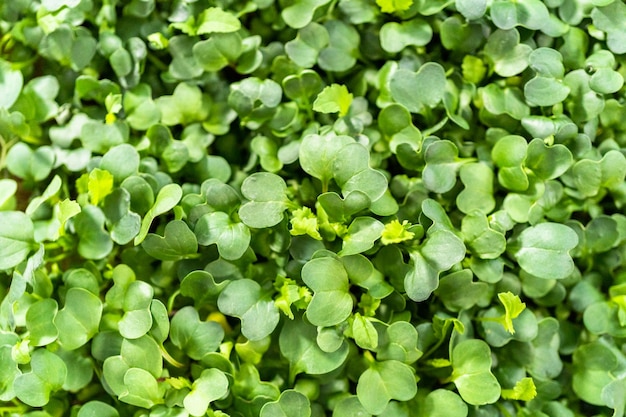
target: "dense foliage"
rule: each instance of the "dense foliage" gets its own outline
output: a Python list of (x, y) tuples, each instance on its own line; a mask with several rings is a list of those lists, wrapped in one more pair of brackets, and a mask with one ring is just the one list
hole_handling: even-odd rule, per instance
[(626, 120), (624, 78), (626, 74), (626, 3), (618, 0), (0, 0), (0, 416), (293, 417), (463, 417), (624, 416), (626, 404), (626, 215)]

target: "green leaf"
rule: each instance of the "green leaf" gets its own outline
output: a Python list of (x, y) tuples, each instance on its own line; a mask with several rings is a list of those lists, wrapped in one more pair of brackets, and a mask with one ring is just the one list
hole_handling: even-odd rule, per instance
[(382, 12), (387, 13), (391, 13), (405, 11), (409, 9), (413, 3), (413, 0), (377, 0), (377, 3), (381, 9)]
[(354, 27), (340, 20), (328, 20), (324, 25), (329, 35), (329, 45), (321, 51), (318, 60), (318, 64), (323, 70), (336, 72), (347, 71), (355, 65), (360, 53), (359, 51), (360, 37), (359, 31)]
[(92, 205), (86, 205), (74, 218), (74, 227), (79, 238), (78, 253), (83, 257), (87, 259), (103, 259), (113, 250), (113, 242), (110, 236), (104, 229), (105, 217), (101, 209)]
[(199, 378), (194, 381), (190, 392), (184, 397), (183, 404), (186, 411), (193, 416), (205, 416), (210, 403), (223, 397), (229, 392), (229, 380), (223, 372), (215, 368), (211, 369), (206, 369), (201, 373)]
[[(353, 301), (349, 291), (349, 284), (347, 272), (340, 261), (334, 258), (327, 257), (313, 259), (306, 263), (302, 269), (302, 278), (305, 284), (314, 291), (313, 297), (307, 308), (307, 318), (313, 325), (326, 327), (336, 325), (344, 321), (350, 316), (353, 306)], [(328, 307), (333, 305), (333, 309)]]
[(221, 312), (228, 315), (240, 318), (242, 324), (241, 331), (244, 336), (250, 340), (254, 341), (262, 339), (272, 333), (278, 324), (280, 316), (277, 308), (272, 300), (262, 294), (262, 288), (258, 283), (249, 279), (242, 279), (232, 282), (222, 291), (218, 299), (218, 306)]
[(224, 259), (233, 260), (241, 258), (248, 248), (250, 241), (250, 230), (245, 224), (238, 222), (232, 222), (227, 214), (220, 211), (217, 211), (212, 213), (208, 213), (201, 217), (196, 224), (195, 233), (198, 239), (200, 245), (207, 246), (215, 243), (220, 254)]
[(516, 400), (529, 401), (536, 397), (537, 393), (536, 387), (532, 378), (526, 377), (519, 380), (512, 389), (502, 389), (502, 397), (506, 399), (512, 399)]
[(134, 245), (139, 245), (146, 237), (153, 220), (160, 215), (166, 213), (177, 205), (182, 196), (182, 190), (180, 186), (176, 184), (167, 184), (161, 188), (161, 189), (158, 193), (154, 203), (148, 211), (142, 221), (140, 231), (134, 240)]
[(357, 396), (360, 402), (369, 413), (378, 415), (384, 411), (390, 400), (409, 401), (417, 394), (417, 386), (412, 369), (407, 364), (392, 360), (372, 364), (365, 372), (360, 375), (357, 385)]
[[(330, 38), (328, 32), (325, 27), (318, 23), (314, 22), (310, 22), (299, 30), (296, 38), (285, 43), (285, 50), (289, 58), (298, 65), (304, 68), (311, 68), (316, 64), (320, 51), (329, 45)], [(311, 71), (307, 76), (304, 71), (300, 74), (294, 74), (287, 77), (301, 77), (304, 79), (312, 79), (312, 74), (318, 74)], [(324, 85), (318, 75), (316, 83), (319, 82), (320, 88)], [(289, 96), (285, 83), (283, 79), (283, 87), (287, 96)]]
[(321, 350), (316, 341), (317, 332), (315, 327), (307, 323), (300, 318), (286, 321), (280, 333), (279, 342), (280, 351), (289, 362), (290, 366), (290, 376), (294, 377), (298, 374), (303, 372), (312, 375), (319, 375), (328, 373), (340, 367), (344, 362), (348, 355), (349, 348), (347, 343), (342, 343), (339, 348), (332, 352), (325, 352)]
[(476, 339), (470, 339), (462, 342), (455, 346), (452, 352), (451, 359), (453, 370), (452, 375), (452, 379), (464, 401), (472, 405), (479, 405), (490, 404), (496, 402), (500, 396), (501, 392), (500, 386), (497, 380), (490, 370), (492, 362), (491, 353), (489, 347), (484, 341)]
[(424, 156), (426, 163), (423, 172), (423, 179), (426, 187), (430, 190), (437, 193), (444, 193), (452, 189), (456, 182), (456, 175), (462, 163), (458, 158), (458, 149), (452, 142), (445, 140), (433, 142), (427, 146)]
[(346, 256), (364, 252), (370, 249), (374, 246), (375, 241), (381, 237), (385, 226), (379, 221), (371, 217), (357, 217), (352, 221), (348, 227), (346, 234), (342, 236), (343, 244), (338, 256)]
[(337, 113), (338, 111), (340, 117), (345, 116), (350, 108), (354, 96), (350, 93), (345, 85), (333, 84), (332, 85), (325, 87), (318, 95), (313, 104), (313, 110), (318, 112), (327, 113)]
[(154, 293), (154, 289), (148, 284), (142, 281), (133, 281), (127, 286), (123, 304), (124, 314), (118, 323), (119, 331), (122, 336), (127, 339), (136, 339), (146, 334), (151, 328), (153, 323), (150, 308)]
[(59, 332), (58, 338), (60, 343), (65, 350), (73, 350), (82, 346), (90, 340), (98, 331), (103, 309), (103, 304), (99, 298), (87, 290), (80, 288), (71, 288), (67, 291), (64, 307), (58, 312), (53, 321)]
[(44, 349), (37, 349), (32, 353), (30, 363), (31, 371), (17, 376), (13, 384), (16, 395), (19, 400), (32, 407), (42, 407), (49, 403), (51, 393), (61, 389), (65, 380), (67, 373), (67, 368), (64, 362), (56, 354)]
[(523, 312), (527, 305), (520, 300), (519, 296), (515, 295), (510, 292), (505, 292), (503, 293), (498, 293), (498, 298), (503, 305), (505, 309), (504, 328), (510, 333), (514, 335), (515, 331), (512, 320), (516, 318)]
[[(442, 100), (445, 92), (446, 78), (445, 72), (442, 66), (436, 63), (428, 62), (421, 66), (416, 73), (405, 69), (400, 69), (393, 73), (390, 82), (391, 95), (396, 102), (403, 105), (412, 113), (421, 113), (425, 107), (434, 107)], [(421, 91), (419, 95), (412, 94), (413, 91)]]
[(157, 259), (167, 261), (179, 260), (195, 254), (198, 249), (198, 243), (196, 239), (196, 235), (191, 231), (185, 222), (179, 220), (175, 220), (167, 224), (165, 228), (163, 237), (155, 234), (148, 234), (146, 238), (142, 243), (142, 246), (147, 253)]
[(380, 37), (381, 47), (386, 51), (390, 53), (396, 53), (401, 51), (405, 48), (411, 46), (422, 46), (426, 45), (431, 41), (433, 34), (432, 28), (425, 20), (419, 19), (412, 19), (412, 20), (400, 23), (394, 22), (385, 23), (380, 30)]
[(533, 171), (535, 175), (544, 180), (548, 180), (558, 178), (568, 170), (573, 165), (573, 157), (571, 151), (565, 146), (560, 144), (556, 144), (549, 146), (543, 141), (539, 139), (533, 139), (528, 145), (525, 165)]
[(514, 254), (522, 269), (535, 276), (546, 279), (562, 279), (571, 275), (576, 268), (569, 252), (578, 245), (578, 236), (572, 229), (562, 224), (545, 222), (524, 229), (518, 238), (519, 249)]
[(426, 240), (419, 250), (410, 253), (410, 257), (414, 267), (408, 272), (404, 278), (404, 286), (407, 294), (413, 301), (421, 301), (426, 300), (439, 285), (439, 273), (449, 269), (455, 264), (459, 262), (464, 258), (466, 249), (463, 243), (456, 235), (449, 231), (443, 230), (435, 230)]
[(537, 76), (529, 81), (524, 85), (524, 94), (530, 106), (551, 106), (564, 101), (570, 93), (570, 88), (564, 84), (561, 80), (541, 76)]
[(297, 391), (293, 390), (284, 390), (281, 394), (278, 400), (266, 403), (261, 409), (260, 417), (311, 417), (311, 407), (309, 399), (304, 395)]
[(287, 25), (293, 28), (298, 29), (304, 28), (306, 26), (312, 21), (316, 9), (328, 3), (331, 0), (298, 0), (281, 11), (281, 16)]
[(515, 28), (508, 28), (507, 30), (497, 29), (490, 35), (484, 49), (485, 54), (493, 64), (495, 73), (503, 77), (510, 77), (519, 74), (527, 68), (528, 64), (528, 58), (532, 51), (531, 47), (525, 44), (520, 43), (520, 34)]
[(486, 11), (487, 7), (487, 0), (456, 0), (455, 5), (458, 11), (468, 20), (474, 20), (478, 19), (484, 15)]
[(306, 173), (322, 181), (322, 184), (328, 184), (334, 174), (333, 163), (336, 153), (344, 146), (355, 141), (347, 136), (323, 135), (311, 134), (304, 137), (300, 145), (299, 154), (299, 161), (302, 168)]
[(451, 415), (462, 417), (466, 417), (468, 414), (468, 405), (455, 393), (445, 389), (437, 389), (430, 392), (426, 397), (423, 404), (424, 410), (424, 415), (431, 417), (445, 417)]
[(115, 182), (120, 183), (128, 177), (137, 173), (140, 162), (139, 154), (135, 148), (128, 144), (121, 144), (110, 149), (104, 154), (100, 163), (100, 168), (113, 175)]
[(129, 368), (124, 375), (123, 380), (126, 390), (118, 396), (120, 400), (129, 404), (145, 408), (150, 408), (163, 401), (160, 395), (157, 381), (153, 375), (143, 369), (137, 368)]
[(41, 146), (33, 151), (29, 146), (22, 142), (18, 142), (9, 148), (6, 158), (6, 168), (14, 175), (25, 180), (37, 182), (43, 180), (49, 176), (55, 161), (55, 156), (52, 148), (45, 146)]
[(545, 4), (539, 0), (529, 0), (523, 3), (507, 0), (496, 0), (490, 8), (490, 15), (495, 25), (501, 29), (510, 29), (516, 26), (523, 26), (529, 29), (537, 30), (542, 28), (547, 24), (549, 17), (549, 12)]
[(241, 23), (237, 17), (230, 13), (218, 7), (211, 7), (204, 10), (198, 19), (198, 25), (197, 34), (200, 35), (214, 33), (223, 33), (234, 32), (240, 29)]
[(503, 233), (493, 228), (489, 223), (488, 218), (484, 215), (477, 212), (472, 212), (463, 218), (461, 228), (465, 242), (472, 253), (480, 259), (497, 259), (506, 249), (506, 239)]
[(263, 228), (275, 226), (283, 219), (285, 210), (287, 206), (286, 185), (283, 179), (277, 175), (269, 173), (260, 172), (252, 174), (244, 180), (241, 186), (241, 194), (250, 201), (242, 205), (239, 210), (239, 215), (244, 224), (249, 227), (256, 228)]
[(499, 139), (494, 146), (491, 153), (492, 159), (499, 166), (498, 179), (501, 185), (513, 191), (525, 191), (529, 185), (529, 180), (523, 168), (527, 152), (527, 142), (523, 137), (516, 135), (508, 135)]
[(16, 266), (25, 260), (33, 247), (34, 241), (34, 226), (32, 221), (27, 215), (22, 212), (16, 211), (0, 211), (0, 222), (3, 226), (0, 230), (0, 270), (7, 270)]
[(494, 173), (485, 163), (466, 163), (459, 169), (459, 177), (465, 188), (456, 196), (456, 203), (458, 207), (463, 213), (468, 214), (474, 211), (478, 211), (488, 215), (496, 206), (496, 204), (493, 193), (493, 187)]
[(387, 179), (381, 172), (370, 167), (370, 153), (364, 146), (358, 143), (349, 143), (339, 149), (333, 160), (332, 168), (333, 176), (336, 182), (341, 188), (344, 197), (355, 191), (363, 193), (373, 202), (381, 198), (387, 189)]
[(386, 329), (379, 339), (379, 345), (376, 356), (379, 361), (392, 360), (400, 361), (409, 365), (417, 361), (422, 356), (422, 352), (417, 348), (418, 342), (418, 333), (414, 326), (407, 322), (403, 321), (398, 321), (390, 324)]
[(351, 329), (356, 344), (363, 349), (374, 350), (378, 347), (378, 333), (371, 321), (359, 313), (354, 313)]
[(180, 309), (171, 320), (171, 324), (170, 337), (173, 344), (182, 350), (191, 358), (195, 360), (200, 360), (211, 353), (216, 351), (224, 337), (224, 331), (218, 323), (211, 321), (200, 321), (197, 310), (190, 306), (187, 306)]
[(77, 417), (119, 417), (119, 413), (115, 408), (110, 405), (100, 401), (96, 400), (92, 400), (87, 402), (81, 406), (78, 412)]
[(20, 70), (12, 68), (11, 63), (0, 59), (0, 88), (3, 92), (2, 96), (0, 99), (0, 107), (9, 108), (15, 103), (19, 96), (23, 86), (23, 76)]
[(26, 313), (26, 326), (29, 331), (31, 342), (33, 346), (44, 346), (53, 342), (57, 339), (59, 332), (54, 323), (54, 319), (58, 311), (58, 305), (56, 301), (48, 298), (40, 300), (31, 305)]

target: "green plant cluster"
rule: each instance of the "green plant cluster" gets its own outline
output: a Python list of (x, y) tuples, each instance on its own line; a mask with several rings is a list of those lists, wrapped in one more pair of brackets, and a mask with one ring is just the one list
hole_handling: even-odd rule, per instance
[(621, 0), (0, 0), (0, 415), (39, 417), (258, 417), (527, 417), (624, 416), (626, 405), (626, 162), (626, 4)]

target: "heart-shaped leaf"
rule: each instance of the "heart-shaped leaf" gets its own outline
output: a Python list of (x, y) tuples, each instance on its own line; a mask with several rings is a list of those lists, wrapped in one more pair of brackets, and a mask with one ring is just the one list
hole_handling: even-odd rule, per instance
[(432, 29), (426, 21), (421, 19), (412, 19), (403, 23), (392, 22), (388, 22), (381, 27), (380, 34), (381, 47), (386, 51), (392, 53), (396, 53), (401, 51), (408, 46), (423, 46), (429, 43), (433, 34)]
[(241, 187), (242, 194), (250, 201), (242, 205), (239, 210), (239, 215), (244, 224), (253, 228), (263, 228), (275, 226), (283, 219), (284, 212), (287, 207), (286, 184), (282, 178), (274, 174), (261, 172), (253, 174), (245, 179)]
[(290, 363), (290, 376), (294, 377), (298, 374), (303, 372), (312, 375), (326, 374), (340, 367), (347, 358), (349, 350), (349, 345), (345, 342), (341, 344), (339, 348), (329, 353), (322, 350), (316, 342), (317, 332), (315, 327), (307, 323), (299, 317), (295, 319), (286, 321), (280, 333), (279, 340), (280, 351)]
[(420, 249), (410, 253), (410, 257), (413, 264), (413, 269), (408, 272), (404, 279), (404, 286), (407, 294), (413, 301), (422, 301), (428, 298), (439, 285), (439, 273), (449, 269), (455, 264), (461, 261), (465, 255), (466, 249), (462, 241), (452, 232), (445, 230), (436, 230), (428, 235), (428, 237)]
[(21, 71), (13, 68), (10, 63), (0, 59), (0, 88), (4, 93), (0, 99), (0, 107), (8, 109), (15, 103), (19, 96), (23, 86), (23, 76)]
[(0, 224), (4, 225), (0, 231), (0, 270), (6, 270), (16, 266), (26, 259), (34, 244), (34, 226), (32, 221), (27, 215), (22, 212), (16, 211), (0, 211)]
[(272, 300), (262, 294), (261, 286), (255, 281), (248, 279), (242, 279), (232, 282), (222, 291), (218, 299), (218, 306), (221, 312), (228, 315), (240, 318), (242, 325), (242, 334), (248, 339), (253, 341), (260, 340), (269, 335), (275, 328), (278, 324), (280, 316), (277, 308)]
[(193, 416), (205, 416), (210, 403), (223, 397), (228, 393), (229, 381), (225, 374), (221, 370), (214, 368), (210, 369), (206, 369), (201, 373), (199, 378), (194, 381), (190, 392), (184, 397), (183, 404), (187, 412)]
[(249, 246), (251, 236), (250, 231), (246, 225), (240, 222), (233, 222), (227, 214), (222, 212), (214, 212), (203, 215), (196, 224), (195, 233), (199, 244), (205, 246), (216, 244), (220, 254), (224, 259), (233, 260), (241, 258)]
[(518, 74), (528, 67), (528, 58), (533, 49), (530, 46), (520, 43), (520, 36), (518, 30), (509, 27), (508, 30), (498, 29), (490, 35), (483, 51), (493, 63), (495, 72), (502, 77), (510, 77)]
[(185, 352), (193, 359), (200, 360), (207, 355), (216, 351), (223, 339), (224, 335), (224, 331), (218, 323), (211, 321), (200, 321), (198, 313), (192, 306), (187, 306), (180, 309), (171, 320), (171, 326), (170, 337), (173, 344)]
[(77, 349), (89, 341), (98, 331), (103, 308), (102, 302), (96, 295), (82, 288), (70, 288), (66, 294), (64, 307), (59, 311), (54, 319), (54, 323), (59, 331), (59, 341), (65, 350), (70, 350)]
[(346, 256), (364, 252), (370, 249), (374, 246), (374, 242), (379, 239), (384, 228), (384, 225), (379, 221), (371, 217), (364, 217), (356, 217), (350, 224), (345, 235), (342, 236), (343, 242), (342, 249), (338, 254), (341, 256)]
[[(411, 113), (420, 113), (424, 107), (434, 107), (443, 99), (446, 83), (446, 76), (443, 67), (436, 63), (428, 62), (420, 67), (416, 73), (405, 69), (399, 69), (392, 75), (390, 83), (391, 94), (394, 100), (408, 109)], [(415, 91), (420, 91), (419, 95), (414, 94)]]
[[(352, 311), (353, 305), (353, 301), (349, 291), (349, 284), (347, 272), (340, 261), (334, 258), (327, 257), (313, 259), (306, 263), (302, 270), (302, 279), (314, 292), (313, 297), (307, 308), (307, 319), (313, 324), (317, 326), (332, 326), (340, 323), (347, 319)], [(327, 307), (333, 305), (332, 309)]]
[(63, 360), (53, 353), (45, 349), (37, 349), (32, 353), (30, 364), (31, 372), (21, 374), (16, 377), (13, 385), (17, 398), (32, 407), (41, 407), (46, 405), (49, 401), (51, 393), (61, 389), (66, 378), (67, 372), (67, 368)]
[(451, 359), (453, 370), (452, 379), (464, 401), (473, 405), (481, 405), (493, 403), (500, 397), (501, 388), (497, 380), (490, 370), (492, 362), (490, 347), (484, 341), (476, 339), (470, 339), (462, 342), (455, 346), (452, 352)]
[(412, 369), (404, 363), (392, 360), (374, 363), (364, 372), (360, 375), (357, 385), (357, 396), (360, 402), (369, 413), (378, 415), (384, 411), (390, 400), (395, 399), (401, 401), (407, 401), (413, 398), (417, 392), (417, 386)]
[(311, 407), (309, 399), (306, 396), (299, 392), (294, 390), (284, 390), (277, 401), (269, 402), (262, 407), (260, 417), (311, 417)]
[(572, 229), (564, 225), (556, 223), (542, 223), (524, 229), (518, 238), (519, 248), (515, 254), (517, 260), (522, 268), (527, 272), (538, 277), (548, 279), (564, 279), (574, 272), (575, 266), (569, 252), (578, 245), (578, 236)]
[(198, 248), (198, 243), (195, 235), (189, 228), (185, 222), (178, 220), (167, 223), (165, 228), (163, 237), (155, 234), (149, 234), (141, 245), (147, 253), (157, 259), (165, 261), (175, 261), (196, 253)]

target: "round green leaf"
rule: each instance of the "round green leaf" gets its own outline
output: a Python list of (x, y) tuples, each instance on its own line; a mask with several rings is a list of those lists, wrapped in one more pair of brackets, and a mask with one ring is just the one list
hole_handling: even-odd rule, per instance
[(280, 351), (290, 363), (290, 375), (294, 377), (298, 374), (302, 372), (313, 375), (326, 374), (340, 367), (344, 362), (348, 356), (349, 348), (348, 344), (344, 343), (337, 349), (332, 352), (325, 352), (318, 345), (316, 341), (316, 336), (317, 332), (315, 327), (307, 323), (300, 318), (286, 321), (280, 333), (279, 340)]
[(578, 245), (578, 236), (572, 229), (562, 224), (545, 222), (524, 229), (518, 238), (518, 242), (520, 246), (515, 255), (522, 269), (535, 276), (547, 279), (564, 279), (574, 272), (575, 266), (569, 252)]
[(195, 235), (189, 228), (185, 222), (178, 220), (174, 220), (166, 225), (163, 237), (155, 234), (149, 234), (141, 245), (147, 253), (157, 259), (165, 261), (179, 260), (196, 253), (198, 243)]
[(524, 86), (524, 94), (528, 102), (532, 106), (552, 106), (565, 100), (569, 94), (570, 88), (565, 85), (559, 80), (541, 76), (537, 76), (527, 82)]
[(211, 352), (215, 352), (224, 338), (224, 332), (221, 326), (216, 322), (200, 320), (196, 309), (190, 306), (187, 306), (180, 309), (171, 320), (171, 324), (170, 337), (173, 344), (187, 353), (189, 357), (196, 360), (200, 360)]
[(100, 168), (106, 170), (112, 174), (116, 182), (121, 182), (128, 177), (137, 173), (139, 166), (140, 159), (139, 154), (135, 148), (128, 144), (121, 144), (110, 149), (104, 154), (100, 163)]
[(279, 317), (278, 309), (272, 300), (262, 295), (261, 290), (261, 286), (256, 282), (249, 279), (242, 279), (232, 282), (223, 290), (218, 299), (218, 307), (222, 313), (240, 318), (242, 322), (242, 334), (250, 340), (254, 341), (262, 339), (272, 333), (279, 321)]
[(294, 390), (286, 390), (281, 393), (280, 398), (276, 401), (266, 403), (261, 410), (260, 417), (311, 417), (311, 406), (308, 398), (299, 392)]
[(65, 305), (57, 314), (53, 321), (59, 332), (58, 339), (63, 348), (67, 350), (73, 350), (82, 346), (90, 340), (98, 331), (103, 308), (102, 302), (97, 296), (86, 290), (81, 288), (70, 288), (67, 292), (65, 299)]
[(97, 400), (93, 400), (88, 402), (81, 406), (78, 412), (77, 417), (119, 417), (118, 411), (110, 405)]
[(238, 222), (232, 222), (227, 214), (222, 212), (214, 212), (203, 215), (196, 224), (195, 233), (197, 237), (197, 241), (200, 245), (207, 246), (215, 243), (221, 256), (225, 259), (229, 260), (233, 260), (241, 258), (248, 248), (251, 236), (250, 231), (245, 224)]
[(0, 222), (3, 226), (0, 230), (0, 270), (6, 270), (16, 266), (26, 259), (30, 251), (34, 242), (34, 226), (31, 219), (27, 215), (22, 212), (14, 211), (0, 211)]
[(408, 46), (423, 46), (429, 43), (432, 37), (432, 29), (426, 21), (421, 19), (412, 19), (403, 23), (389, 22), (381, 26), (380, 35), (381, 47), (386, 51), (390, 53), (396, 53), (401, 51)]
[(53, 299), (42, 299), (31, 305), (26, 313), (26, 326), (30, 333), (30, 337), (32, 345), (37, 346), (44, 346), (49, 344), (56, 340), (59, 333), (53, 321), (57, 313), (58, 309), (57, 302)]
[(352, 311), (353, 305), (353, 301), (349, 291), (349, 283), (346, 271), (341, 262), (334, 258), (327, 257), (313, 259), (306, 263), (302, 270), (302, 279), (314, 292), (313, 297), (307, 308), (307, 319), (313, 324), (317, 326), (332, 326), (340, 323), (347, 319)]
[(357, 385), (357, 396), (360, 402), (369, 413), (378, 415), (384, 411), (390, 400), (395, 399), (401, 401), (407, 401), (413, 398), (417, 392), (417, 386), (412, 369), (407, 364), (392, 360), (376, 363), (360, 375)]
[(490, 370), (492, 362), (490, 348), (484, 341), (476, 339), (470, 339), (462, 342), (455, 346), (452, 352), (451, 360), (453, 368), (452, 378), (460, 394), (464, 401), (472, 405), (479, 405), (490, 404), (496, 402), (500, 396), (500, 386), (497, 380)]
[(205, 416), (210, 403), (223, 397), (228, 393), (229, 381), (225, 374), (216, 368), (206, 369), (201, 373), (199, 378), (194, 381), (190, 392), (184, 397), (183, 404), (186, 410), (193, 416)]
[[(436, 63), (428, 62), (421, 66), (416, 73), (405, 69), (399, 69), (392, 75), (390, 83), (391, 94), (394, 100), (400, 104), (404, 105), (410, 112), (416, 113), (420, 113), (424, 107), (434, 107), (443, 99), (446, 83), (446, 77), (445, 72), (442, 66)], [(414, 94), (415, 91), (420, 91), (419, 95)]]
[(444, 389), (438, 389), (429, 393), (424, 400), (424, 413), (430, 417), (446, 417), (452, 415), (460, 417), (466, 417), (468, 413), (468, 406), (458, 395), (451, 391)]
[(67, 368), (63, 360), (53, 353), (45, 349), (37, 349), (32, 354), (30, 363), (31, 371), (17, 376), (13, 385), (17, 398), (21, 401), (32, 407), (41, 407), (46, 405), (50, 398), (51, 393), (61, 389), (65, 380), (67, 373)]

